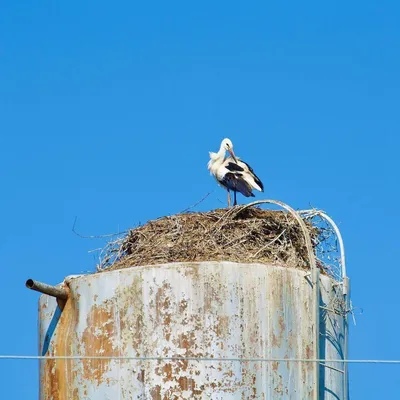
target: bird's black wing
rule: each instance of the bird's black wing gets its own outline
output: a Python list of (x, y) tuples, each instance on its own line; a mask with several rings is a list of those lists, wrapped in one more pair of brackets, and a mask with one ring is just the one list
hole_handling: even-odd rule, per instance
[(224, 186), (230, 190), (236, 191), (239, 192), (246, 197), (254, 197), (251, 186), (244, 180), (241, 173), (240, 172), (232, 173), (234, 172), (229, 172), (224, 175), (224, 176), (221, 182)]
[(245, 170), (242, 167), (237, 164), (233, 162), (229, 162), (225, 167), (230, 171), (233, 172), (239, 171), (237, 172), (242, 172)]
[(255, 175), (254, 171), (251, 166), (242, 160), (239, 161), (246, 165), (249, 170), (253, 176), (255, 181), (260, 188), (264, 191), (264, 187), (263, 184), (256, 174)]

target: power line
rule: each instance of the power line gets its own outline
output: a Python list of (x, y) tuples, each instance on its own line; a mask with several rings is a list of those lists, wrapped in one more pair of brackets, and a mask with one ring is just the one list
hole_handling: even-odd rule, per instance
[(213, 358), (191, 357), (142, 357), (120, 356), (43, 356), (21, 355), (0, 355), (0, 360), (115, 360), (126, 361), (130, 360), (135, 361), (194, 361), (217, 362), (279, 362), (310, 363), (329, 363), (378, 364), (400, 364), (400, 360), (359, 359), (349, 359), (345, 360), (339, 359), (302, 359), (293, 358), (289, 359), (283, 358)]

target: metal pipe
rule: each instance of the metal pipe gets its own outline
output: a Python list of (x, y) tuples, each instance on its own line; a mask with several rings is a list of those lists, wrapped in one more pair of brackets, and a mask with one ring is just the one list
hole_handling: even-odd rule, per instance
[(302, 210), (297, 212), (300, 214), (309, 214), (305, 216), (313, 217), (317, 215), (321, 217), (327, 221), (331, 225), (334, 230), (339, 243), (340, 252), (341, 256), (341, 260), (340, 262), (342, 271), (341, 272), (341, 277), (343, 281), (346, 278), (347, 274), (346, 270), (346, 266), (345, 251), (343, 239), (339, 229), (335, 222), (324, 212), (320, 210), (312, 209), (314, 210)]
[[(344, 329), (344, 340), (343, 359), (346, 360), (348, 359), (348, 342), (349, 328), (348, 313), (350, 309), (350, 282), (348, 276), (347, 278), (346, 262), (344, 245), (342, 236), (338, 227), (332, 219), (325, 212), (318, 210), (306, 210), (298, 212), (301, 214), (307, 214), (311, 216), (318, 215), (328, 221), (333, 228), (335, 232), (338, 239), (339, 243), (341, 258), (341, 272), (343, 297), (345, 302)], [(344, 400), (348, 400), (349, 396), (349, 379), (348, 364), (344, 362)]]
[[(314, 355), (315, 359), (320, 359), (320, 272), (318, 268), (312, 269), (312, 279), (314, 304), (313, 317), (315, 325), (314, 348)], [(320, 399), (320, 363), (316, 362), (314, 366), (314, 381), (315, 389), (313, 397), (316, 400)]]
[[(266, 203), (275, 204), (287, 210), (298, 222), (303, 232), (306, 246), (308, 252), (311, 272), (313, 303), (313, 318), (315, 322), (314, 337), (314, 355), (315, 359), (319, 359), (319, 348), (320, 330), (319, 323), (320, 317), (319, 312), (320, 303), (319, 284), (319, 270), (317, 267), (316, 260), (311, 241), (310, 234), (303, 220), (295, 210), (286, 204), (282, 202), (274, 200), (260, 200), (248, 204), (240, 209), (242, 210), (257, 205)], [(319, 380), (320, 374), (319, 375), (320, 363), (315, 361), (314, 372), (314, 385), (313, 400), (319, 400), (320, 384)]]
[(58, 299), (66, 301), (68, 298), (68, 294), (66, 290), (59, 287), (48, 285), (44, 283), (30, 279), (29, 278), (26, 282), (26, 287), (32, 290), (33, 290), (58, 298)]
[[(349, 324), (349, 320), (348, 315), (350, 308), (350, 281), (348, 277), (344, 277), (343, 285), (343, 289), (345, 301), (345, 305), (346, 309), (345, 308), (344, 327), (344, 342), (343, 357), (346, 361), (348, 358), (348, 346)], [(348, 363), (344, 363), (344, 400), (348, 400), (349, 396), (349, 378)]]

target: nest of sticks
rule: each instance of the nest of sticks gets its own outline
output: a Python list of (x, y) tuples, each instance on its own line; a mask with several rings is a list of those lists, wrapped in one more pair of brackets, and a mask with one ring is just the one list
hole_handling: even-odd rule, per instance
[[(303, 233), (298, 223), (291, 214), (281, 211), (264, 210), (252, 207), (239, 206), (229, 209), (218, 209), (207, 212), (196, 212), (179, 214), (160, 218), (128, 231), (126, 235), (108, 244), (103, 251), (100, 263), (97, 267), (98, 271), (113, 270), (136, 266), (141, 266), (175, 262), (226, 261), (249, 263), (267, 263), (303, 269), (309, 268), (309, 259)], [(317, 243), (318, 229), (306, 221), (313, 244)]]

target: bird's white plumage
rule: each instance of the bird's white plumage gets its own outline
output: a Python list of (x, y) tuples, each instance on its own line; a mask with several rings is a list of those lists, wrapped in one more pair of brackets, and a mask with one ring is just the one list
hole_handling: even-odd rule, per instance
[(224, 165), (226, 151), (231, 148), (233, 149), (233, 145), (230, 139), (224, 139), (221, 143), (219, 151), (217, 153), (209, 152), (210, 159), (208, 163), (208, 168), (211, 174), (216, 178), (217, 182), (221, 185), (221, 182), (225, 174), (229, 172)]
[[(208, 163), (208, 168), (217, 181), (219, 185), (225, 187), (228, 191), (228, 204), (230, 203), (229, 190), (234, 190), (236, 200), (236, 191), (238, 191), (247, 197), (250, 196), (254, 196), (252, 193), (252, 188), (263, 192), (263, 186), (261, 182), (249, 165), (234, 155), (232, 142), (226, 138), (221, 143), (219, 151), (217, 153), (209, 152), (210, 160)], [(229, 151), (230, 157), (226, 158), (225, 159), (226, 151)]]

